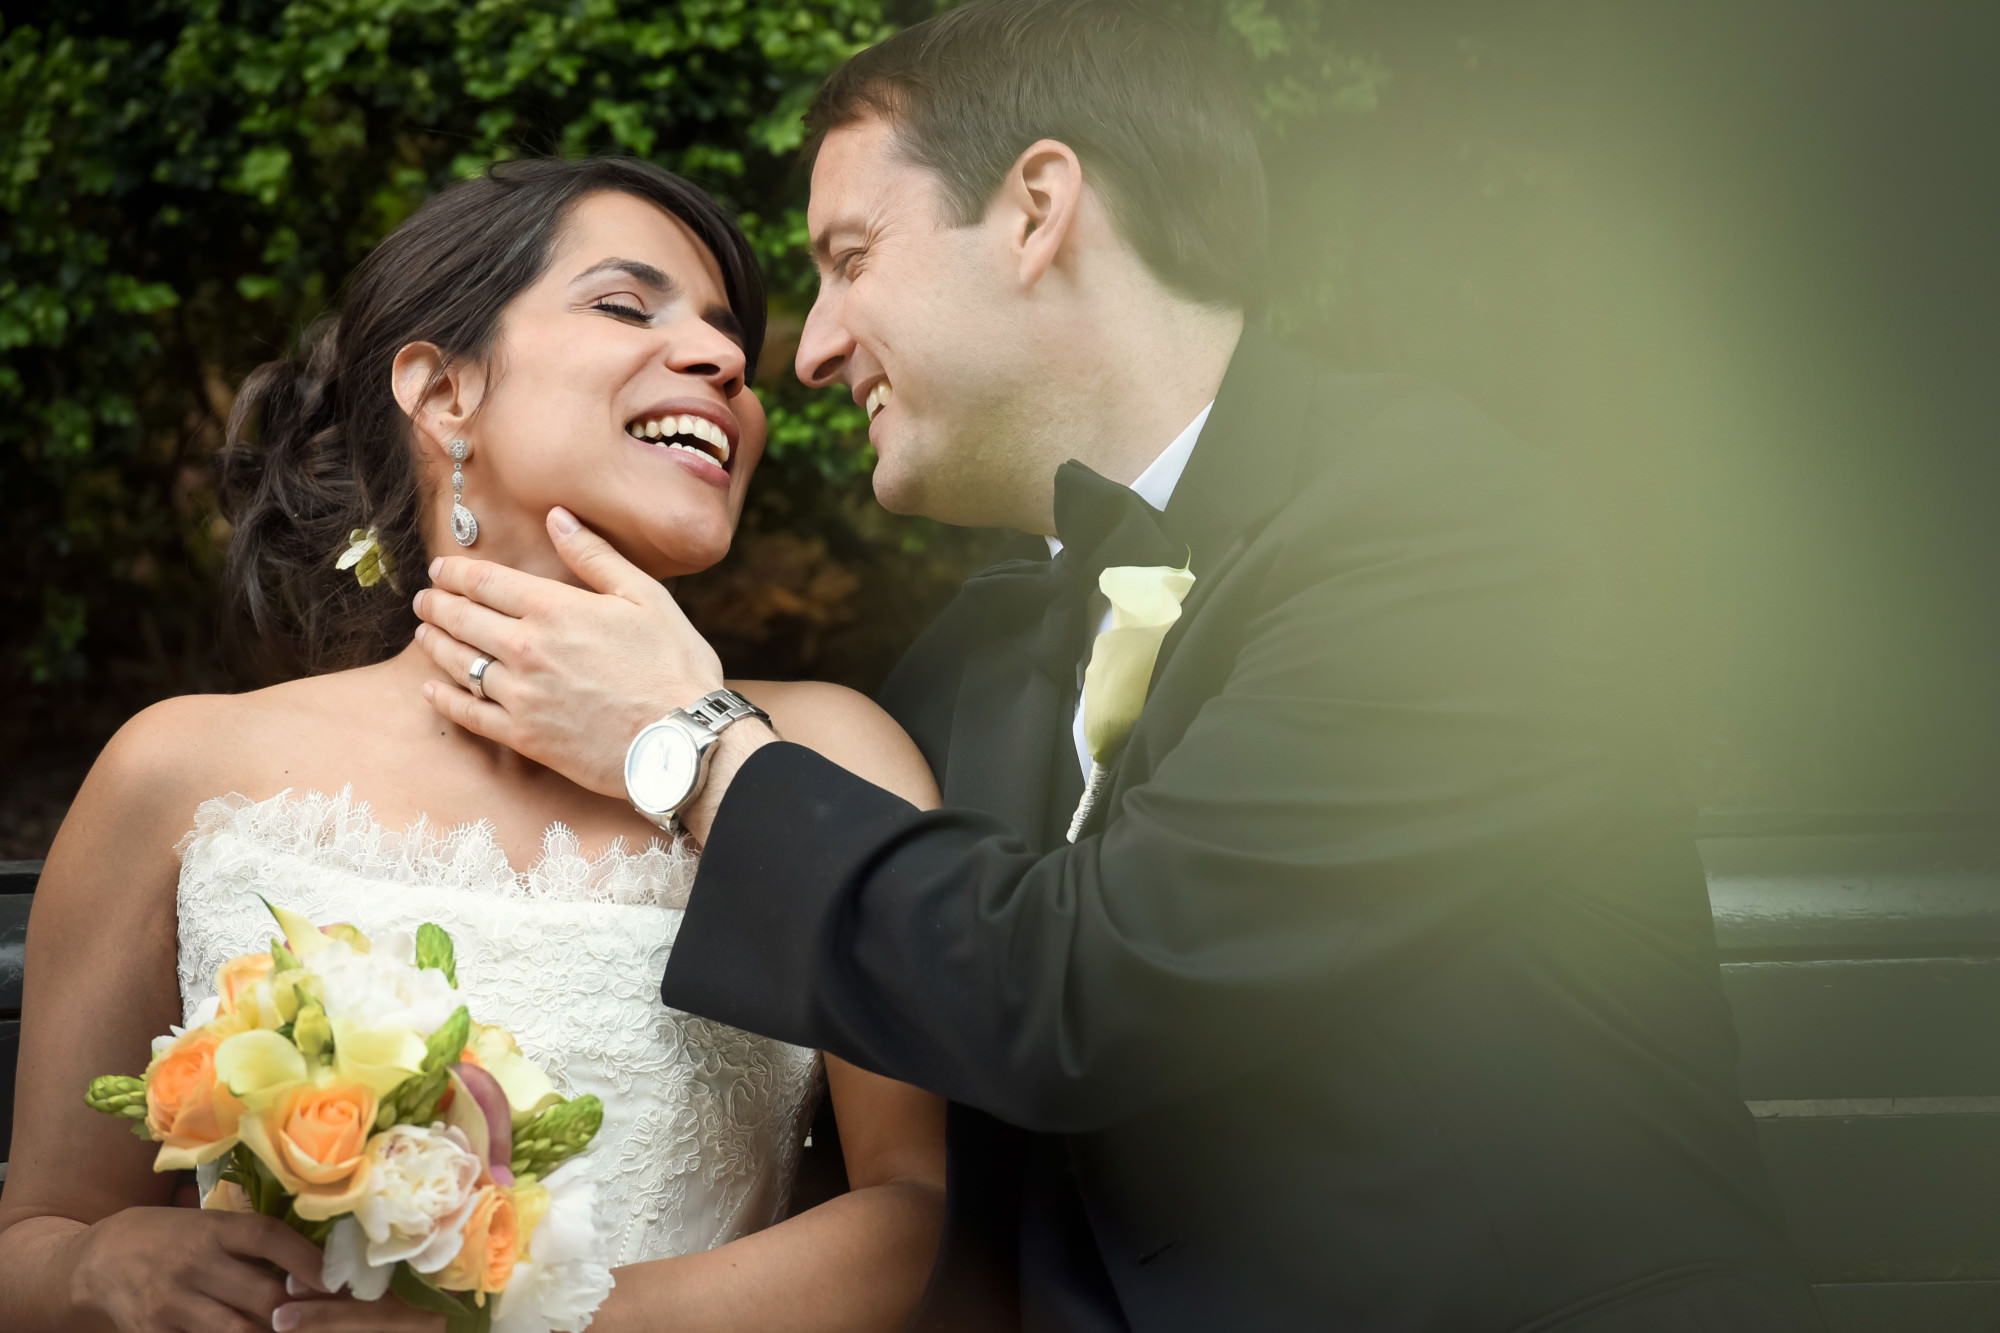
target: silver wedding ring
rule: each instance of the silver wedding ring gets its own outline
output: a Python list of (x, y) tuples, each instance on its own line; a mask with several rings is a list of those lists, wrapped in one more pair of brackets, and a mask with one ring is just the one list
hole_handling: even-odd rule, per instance
[(493, 663), (489, 657), (480, 655), (473, 661), (468, 670), (468, 683), (471, 693), (480, 700), (486, 700), (487, 696), (483, 686), (483, 676)]

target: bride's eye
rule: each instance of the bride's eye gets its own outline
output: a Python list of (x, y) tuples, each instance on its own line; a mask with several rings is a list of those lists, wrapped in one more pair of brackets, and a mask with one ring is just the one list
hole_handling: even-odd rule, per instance
[(605, 300), (593, 304), (592, 309), (604, 312), (625, 319), (642, 323), (650, 323), (651, 316), (638, 308), (609, 300)]

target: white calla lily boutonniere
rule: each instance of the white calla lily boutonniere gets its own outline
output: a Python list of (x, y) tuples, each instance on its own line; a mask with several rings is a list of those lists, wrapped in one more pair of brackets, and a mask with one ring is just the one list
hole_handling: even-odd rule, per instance
[(1112, 605), (1111, 625), (1097, 636), (1085, 674), (1083, 696), (1085, 742), (1093, 758), (1091, 775), (1070, 824), (1067, 838), (1074, 843), (1108, 781), (1110, 765), (1126, 741), (1142, 710), (1163, 639), (1179, 618), (1183, 601), (1196, 580), (1189, 567), (1147, 566), (1115, 566), (1104, 569), (1098, 584)]

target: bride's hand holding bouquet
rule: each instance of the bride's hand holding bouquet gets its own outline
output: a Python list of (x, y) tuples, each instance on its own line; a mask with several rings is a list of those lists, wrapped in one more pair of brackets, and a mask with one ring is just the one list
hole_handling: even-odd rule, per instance
[[(391, 1292), (409, 1306), (445, 1315), (450, 1329), (528, 1333), (582, 1329), (610, 1289), (589, 1178), (563, 1163), (586, 1147), (603, 1119), (596, 1097), (565, 1100), (502, 1028), (478, 1026), (458, 998), (451, 938), (436, 926), (373, 942), (349, 925), (318, 928), (292, 912), (271, 908), (286, 936), (267, 952), (234, 957), (217, 972), (216, 991), (184, 1028), (159, 1039), (144, 1078), (110, 1075), (93, 1080), (86, 1100), (92, 1108), (132, 1120), (139, 1136), (160, 1144), (154, 1170), (218, 1172), (203, 1208), (277, 1218), (325, 1251), (319, 1285), (372, 1302)], [(296, 1327), (345, 1327), (346, 1315), (329, 1308)], [(299, 1287), (300, 1260), (261, 1253), (289, 1270)], [(394, 1303), (367, 1311), (377, 1321)]]

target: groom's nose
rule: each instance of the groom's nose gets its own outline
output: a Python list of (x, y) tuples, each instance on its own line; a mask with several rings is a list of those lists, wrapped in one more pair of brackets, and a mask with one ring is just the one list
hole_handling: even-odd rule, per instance
[(854, 341), (840, 317), (839, 306), (823, 289), (807, 314), (795, 359), (795, 371), (801, 382), (810, 387), (825, 387), (838, 381), (854, 348)]

